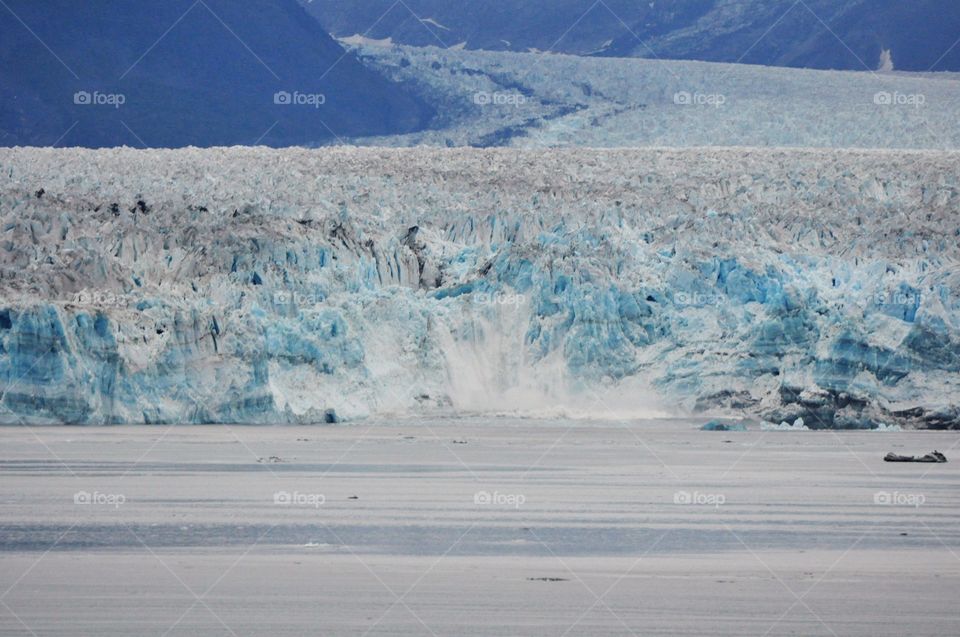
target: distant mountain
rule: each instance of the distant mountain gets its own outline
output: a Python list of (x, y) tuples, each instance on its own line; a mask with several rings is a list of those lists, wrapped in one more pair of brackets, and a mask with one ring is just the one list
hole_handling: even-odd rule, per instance
[(410, 132), (421, 128), (432, 115), (431, 109), (403, 87), (365, 68), (352, 54), (348, 54), (293, 0), (89, 0), (6, 0), (0, 8), (0, 145), (155, 146), (262, 144), (278, 146), (322, 143), (348, 136)]
[(338, 0), (301, 0), (329, 31), (341, 38), (360, 34), (372, 39), (388, 39), (401, 44), (447, 46), (462, 45), (469, 49), (564, 52), (572, 54), (653, 57), (831, 69), (880, 69), (888, 51), (895, 69), (914, 71), (960, 71), (960, 3), (955, 0), (918, 0), (908, 3), (891, 0), (675, 0), (552, 0), (548, 3), (531, 0), (474, 0), (466, 3), (443, 0), (366, 0), (357, 3)]

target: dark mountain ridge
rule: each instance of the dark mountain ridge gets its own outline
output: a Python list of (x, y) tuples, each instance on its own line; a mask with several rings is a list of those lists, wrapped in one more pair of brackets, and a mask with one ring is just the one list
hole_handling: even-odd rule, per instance
[(65, 0), (10, 0), (0, 13), (0, 145), (148, 146), (153, 147), (261, 144), (277, 146), (327, 143), (342, 137), (408, 132), (423, 127), (432, 115), (430, 108), (405, 88), (368, 69), (338, 44), (293, 0), (138, 0), (97, 0), (81, 3)]
[(884, 0), (686, 0), (638, 2), (630, 0), (552, 0), (549, 4), (527, 0), (476, 0), (469, 2), (429, 0), (343, 2), (339, 0), (301, 0), (326, 29), (340, 38), (360, 34), (373, 39), (390, 38), (398, 44), (464, 46), (469, 49), (528, 51), (535, 50), (575, 54), (734, 62), (775, 66), (862, 70), (879, 68), (885, 51), (889, 51), (896, 69), (911, 71), (960, 71), (960, 4), (954, 0), (919, 0), (909, 3)]

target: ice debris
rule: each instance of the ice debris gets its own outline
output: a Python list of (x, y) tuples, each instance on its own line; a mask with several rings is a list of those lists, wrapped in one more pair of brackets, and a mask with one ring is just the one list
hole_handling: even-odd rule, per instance
[(740, 432), (747, 431), (746, 425), (742, 422), (725, 422), (717, 420), (712, 420), (702, 425), (701, 430), (708, 431), (736, 431)]
[(767, 422), (761, 422), (761, 431), (809, 431), (810, 429), (804, 423), (803, 418), (799, 418), (792, 423), (792, 424), (785, 421), (778, 424)]

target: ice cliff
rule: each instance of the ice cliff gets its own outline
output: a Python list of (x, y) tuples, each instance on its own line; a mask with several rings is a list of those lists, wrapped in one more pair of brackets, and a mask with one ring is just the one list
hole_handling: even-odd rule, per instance
[(872, 427), (880, 423), (939, 428), (960, 426), (960, 154), (947, 152), (827, 151), (721, 149), (556, 151), (330, 149), (314, 151), (236, 148), (180, 151), (0, 149), (0, 421), (13, 423), (318, 422), (420, 410), (575, 412), (606, 419), (658, 413), (756, 416), (775, 422), (800, 418), (810, 427)]

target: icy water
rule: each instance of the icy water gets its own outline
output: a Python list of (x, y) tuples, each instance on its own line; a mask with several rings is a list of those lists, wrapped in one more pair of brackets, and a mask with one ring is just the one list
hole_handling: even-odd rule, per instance
[(703, 432), (687, 421), (575, 422), (469, 418), (402, 421), (316, 427), (232, 427), (0, 428), (0, 635), (945, 635), (960, 634), (960, 462), (937, 465), (886, 464), (880, 459), (888, 451), (923, 454), (936, 448), (956, 459), (960, 434), (925, 432)]

